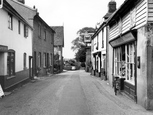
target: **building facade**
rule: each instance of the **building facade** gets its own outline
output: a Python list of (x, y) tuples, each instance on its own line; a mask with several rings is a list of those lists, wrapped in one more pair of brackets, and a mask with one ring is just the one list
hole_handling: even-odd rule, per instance
[(116, 9), (116, 2), (114, 1), (110, 1), (108, 4), (108, 11), (99, 24), (98, 24), (96, 28), (97, 28), (93, 36), (92, 37), (92, 49), (91, 47), (92, 51), (91, 50), (92, 54), (92, 64), (93, 68), (92, 70), (92, 74), (98, 77), (100, 77), (104, 80), (105, 80), (109, 79), (107, 77), (107, 66), (106, 51), (107, 43), (108, 29), (106, 25), (106, 22), (107, 20)]
[(25, 1), (20, 0), (14, 1), (16, 0), (8, 0), (8, 1), (13, 7), (15, 9), (23, 16), (30, 25), (34, 28), (32, 36), (33, 36), (32, 41), (32, 58), (33, 62), (32, 65), (32, 73), (31, 78), (33, 79), (34, 76), (41, 76), (49, 74), (53, 74), (53, 67), (54, 43), (54, 35), (55, 31), (39, 16), (39, 13), (38, 13), (36, 8), (31, 8), (25, 5)]
[(34, 75), (37, 75), (37, 73), (40, 69), (40, 71), (39, 75), (53, 74), (53, 64), (54, 48), (54, 33), (55, 33), (53, 29), (49, 26), (48, 25), (37, 13), (34, 17), (34, 22), (33, 45), (33, 69)]
[(153, 84), (153, 75), (152, 71), (153, 67), (153, 61), (152, 57), (153, 53), (153, 42), (152, 38), (153, 34), (153, 18), (152, 11), (153, 1), (151, 0), (126, 0), (116, 12), (108, 19), (107, 24), (109, 28), (108, 41), (109, 42), (107, 55), (108, 59), (107, 71), (109, 79), (110, 84), (113, 86), (114, 80), (116, 78), (120, 79), (122, 83), (120, 83), (120, 90), (121, 90), (139, 104), (146, 108), (147, 109), (153, 109), (153, 92), (152, 88)]
[(32, 65), (31, 67), (32, 59), (31, 61), (32, 53), (32, 35), (33, 29), (28, 23), (6, 0), (3, 0), (3, 4), (1, 9), (0, 10), (0, 17), (1, 15), (0, 22), (0, 42), (0, 83), (2, 86), (3, 90), (6, 90), (19, 83), (25, 80), (29, 79), (31, 72)]
[(62, 72), (63, 70), (63, 54), (64, 40), (64, 26), (52, 26), (51, 29), (52, 27), (55, 32), (54, 39), (54, 52), (55, 56), (57, 53), (59, 56), (59, 66), (60, 64), (59, 68), (59, 72)]

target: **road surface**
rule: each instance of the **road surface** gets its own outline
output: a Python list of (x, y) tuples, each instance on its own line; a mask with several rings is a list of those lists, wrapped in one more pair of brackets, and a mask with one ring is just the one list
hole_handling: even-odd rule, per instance
[(110, 86), (106, 84), (106, 81), (102, 81), (98, 78), (90, 75), (90, 73), (87, 73), (83, 70), (79, 70), (77, 71), (69, 71), (59, 74), (48, 77), (47, 76), (41, 77), (33, 83), (31, 82), (19, 88), (12, 92), (12, 94), (4, 97), (5, 98), (0, 99), (0, 115), (153, 115), (153, 111), (147, 111), (140, 106), (136, 104), (132, 101), (130, 100), (126, 97), (121, 95), (115, 96), (113, 90)]

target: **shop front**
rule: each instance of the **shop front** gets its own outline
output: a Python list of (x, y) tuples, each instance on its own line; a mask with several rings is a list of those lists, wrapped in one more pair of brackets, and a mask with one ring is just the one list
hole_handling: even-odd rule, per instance
[(136, 67), (136, 32), (127, 32), (127, 33), (109, 42), (113, 48), (113, 80), (114, 84), (116, 81), (114, 80), (119, 80), (119, 90), (124, 92), (130, 97), (134, 100), (136, 101)]

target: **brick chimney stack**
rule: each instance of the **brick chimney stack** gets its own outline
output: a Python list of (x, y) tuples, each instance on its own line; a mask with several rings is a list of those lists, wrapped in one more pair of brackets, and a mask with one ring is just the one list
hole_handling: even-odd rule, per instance
[(116, 9), (116, 4), (115, 0), (111, 0), (108, 5), (108, 11), (109, 13), (113, 13)]
[(19, 2), (23, 4), (25, 4), (25, 0), (16, 0)]

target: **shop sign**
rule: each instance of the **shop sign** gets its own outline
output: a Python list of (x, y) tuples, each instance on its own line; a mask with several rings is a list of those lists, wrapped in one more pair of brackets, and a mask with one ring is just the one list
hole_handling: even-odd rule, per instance
[(128, 42), (136, 40), (135, 39), (135, 38), (131, 32), (127, 34), (116, 39), (112, 41), (110, 41), (110, 44), (114, 47), (118, 46), (122, 44), (124, 44)]

